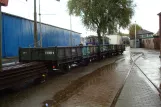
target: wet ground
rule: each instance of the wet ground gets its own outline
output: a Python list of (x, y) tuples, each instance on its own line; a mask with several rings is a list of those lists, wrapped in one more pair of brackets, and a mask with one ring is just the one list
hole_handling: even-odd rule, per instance
[[(90, 74), (88, 79), (84, 81), (83, 87), (81, 87), (81, 90), (80, 90), (67, 100), (63, 102), (62, 102), (57, 106), (66, 107), (78, 107), (76, 106), (85, 107), (110, 107), (110, 106), (112, 103), (114, 98), (122, 84), (129, 70), (130, 66), (128, 66), (130, 62), (126, 62), (125, 60), (120, 60), (112, 64), (105, 66), (102, 68), (95, 71), (91, 74)], [(122, 70), (123, 69), (125, 70)]]
[(85, 67), (79, 67), (72, 69), (72, 71), (68, 73), (63, 75), (59, 73), (56, 73), (51, 76), (50, 77), (45, 83), (34, 86), (33, 85), (29, 86), (28, 87), (17, 92), (9, 92), (7, 89), (7, 92), (1, 91), (0, 94), (0, 107), (41, 107), (44, 101), (52, 99), (55, 94), (66, 87), (79, 78), (91, 73), (97, 69), (114, 62), (116, 60), (125, 57), (121, 55), (116, 57), (106, 59), (99, 62), (94, 62)]
[[(159, 86), (161, 81), (159, 51), (150, 50), (142, 49), (133, 49), (127, 48), (123, 55), (111, 58), (106, 58), (108, 59), (98, 62), (94, 62), (85, 67), (79, 67), (75, 68), (67, 74), (62, 75), (58, 74), (55, 74), (48, 79), (45, 83), (34, 86), (33, 85), (20, 91), (7, 94), (7, 93), (0, 96), (0, 107), (40, 107), (46, 104), (50, 107), (52, 106), (63, 107), (77, 107), (75, 106), (84, 107), (111, 107), (117, 103), (117, 107), (130, 107), (130, 105), (122, 105), (118, 103), (122, 97), (122, 92), (124, 95), (124, 90), (130, 90), (129, 93), (128, 97), (124, 98), (123, 103), (127, 104), (126, 102), (131, 98), (134, 105), (136, 105), (132, 98), (141, 98), (138, 93), (133, 95), (137, 95), (137, 97), (133, 96), (129, 96), (131, 93), (135, 93), (135, 90), (129, 89), (134, 87), (138, 90), (145, 89), (143, 90), (152, 93), (148, 95), (153, 95), (153, 99), (159, 99), (158, 94), (159, 96), (157, 89), (152, 85), (154, 84), (159, 90)], [(132, 59), (136, 59), (140, 54), (141, 56), (133, 63)], [(146, 96), (143, 91), (142, 92), (142, 96), (144, 95), (149, 99), (147, 94)], [(154, 102), (151, 100), (152, 104), (156, 103), (160, 106), (158, 102)], [(143, 83), (139, 84), (138, 82), (142, 81)], [(143, 107), (141, 105), (140, 103), (139, 107)], [(129, 98), (126, 100), (124, 99)], [(159, 101), (161, 100), (156, 100)]]
[(88, 80), (84, 80), (84, 84), (82, 88), (82, 89), (77, 92), (71, 97), (61, 102), (57, 103), (53, 103), (53, 105), (63, 107), (78, 107), (76, 106), (83, 107), (110, 107), (116, 95), (123, 83), (129, 70), (130, 70), (130, 66), (128, 65), (131, 65), (130, 58), (130, 50), (129, 52), (128, 48), (126, 52), (124, 52), (124, 58), (121, 59), (116, 61), (115, 63), (105, 66), (100, 69), (97, 70), (90, 74)]
[(128, 77), (123, 88), (119, 97), (117, 100), (116, 105), (115, 107), (161, 107), (161, 101), (159, 95), (157, 91), (151, 83), (149, 83), (149, 82), (145, 76), (140, 71), (136, 66), (134, 66), (131, 71), (131, 72)]
[(140, 68), (153, 83), (159, 88), (161, 81), (161, 73), (160, 69), (161, 71), (160, 67), (161, 63), (160, 62), (160, 57), (159, 59), (160, 52), (155, 50), (143, 49), (132, 49), (131, 52), (142, 52), (144, 53), (144, 57), (139, 58), (136, 62), (136, 63)]
[(123, 84), (123, 88), (121, 91), (120, 95), (117, 100), (116, 105), (116, 107), (161, 107), (161, 100), (159, 96), (160, 90), (159, 83), (161, 78), (159, 74), (160, 74), (160, 65), (158, 55), (159, 57), (159, 53), (158, 51), (143, 49), (132, 49), (131, 52), (134, 53), (142, 53), (139, 55), (141, 55), (137, 60), (133, 60), (137, 57), (133, 58), (132, 59), (134, 64), (133, 65), (128, 77), (127, 78), (124, 85)]

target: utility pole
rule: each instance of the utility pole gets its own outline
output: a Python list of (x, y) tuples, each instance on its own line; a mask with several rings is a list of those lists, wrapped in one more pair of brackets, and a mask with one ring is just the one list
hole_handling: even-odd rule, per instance
[(37, 29), (37, 18), (36, 5), (36, 0), (34, 0), (34, 47), (38, 47), (38, 42)]
[(40, 0), (39, 1), (39, 20), (40, 32), (40, 45), (42, 48), (42, 33), (41, 28), (42, 30), (41, 25), (41, 5)]
[(3, 6), (8, 6), (8, 0), (0, 0), (0, 72), (3, 72), (2, 65), (2, 9), (1, 11), (2, 7)]
[(0, 70), (2, 73), (2, 14), (1, 7), (2, 7), (0, 3)]
[(135, 49), (136, 47), (136, 20), (135, 22)]
[(105, 34), (103, 32), (103, 45), (105, 45)]
[(72, 23), (71, 14), (70, 17), (70, 45), (72, 46), (73, 45), (72, 42)]
[[(34, 0), (34, 43), (35, 45), (33, 46), (38, 47), (38, 42), (40, 43), (40, 47), (42, 47), (42, 42), (43, 44), (42, 39), (43, 39), (42, 34), (42, 30), (41, 17), (42, 13), (41, 15), (41, 4), (40, 0), (39, 1), (39, 20), (40, 34), (40, 41), (38, 41), (38, 36), (37, 29), (37, 18), (36, 5), (36, 0)], [(54, 14), (42, 14), (45, 15), (56, 15)], [(59, 1), (61, 0), (57, 0), (55, 1)]]

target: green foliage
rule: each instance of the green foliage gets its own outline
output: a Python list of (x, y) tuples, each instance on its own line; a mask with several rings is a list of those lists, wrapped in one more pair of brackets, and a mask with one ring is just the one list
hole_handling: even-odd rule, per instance
[(68, 3), (69, 14), (75, 15), (76, 16), (80, 16), (85, 27), (94, 31), (97, 31), (99, 44), (100, 42), (101, 44), (101, 35), (105, 34), (105, 33), (109, 34), (116, 33), (118, 29), (122, 28), (126, 28), (130, 24), (130, 20), (132, 17), (134, 13), (134, 9), (135, 5), (133, 4), (133, 0), (69, 0)]
[[(135, 24), (131, 24), (129, 28), (129, 32), (130, 38), (135, 38)], [(136, 24), (136, 32), (137, 32), (143, 28), (139, 25), (137, 24)]]
[(119, 35), (122, 36), (129, 36), (129, 34), (127, 34), (120, 32)]
[(119, 24), (119, 27), (125, 28), (130, 24), (130, 20), (132, 17), (134, 13), (134, 5), (132, 0), (69, 0), (68, 3), (69, 14), (74, 14), (72, 15), (80, 16), (82, 19), (83, 24), (88, 28), (95, 31), (103, 33), (106, 33), (108, 30), (108, 33), (111, 33), (116, 32)]

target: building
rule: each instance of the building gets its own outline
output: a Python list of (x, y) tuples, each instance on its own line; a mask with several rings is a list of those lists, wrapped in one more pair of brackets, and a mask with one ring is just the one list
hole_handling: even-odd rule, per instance
[(141, 48), (145, 48), (154, 49), (154, 45), (153, 36), (154, 33), (144, 29), (142, 29), (137, 32), (137, 37), (138, 37), (140, 41), (138, 42), (140, 42), (140, 46)]
[(122, 41), (124, 45), (130, 45), (130, 40), (129, 36), (122, 36)]
[[(86, 40), (86, 45), (98, 45), (99, 44), (98, 40), (98, 36), (92, 35), (91, 35), (87, 37)], [(104, 44), (109, 44), (109, 38), (108, 37), (104, 37), (104, 40), (103, 39), (103, 37), (101, 37), (101, 44), (103, 44), (103, 41), (104, 41)]]
[[(142, 29), (137, 32), (136, 47), (139, 48), (155, 49), (159, 49), (160, 48), (159, 43), (159, 37), (157, 32), (154, 36), (154, 33), (150, 31), (143, 29)], [(134, 39), (129, 43), (131, 43), (131, 47), (133, 47), (134, 44), (135, 46), (135, 40)]]
[(122, 38), (122, 36), (118, 35), (110, 35), (106, 36), (110, 39), (110, 44), (122, 44), (123, 43)]
[(84, 47), (86, 44), (86, 37), (81, 37), (81, 43)]
[[(34, 29), (33, 31), (34, 26), (34, 22), (31, 20), (26, 19), (21, 17), (5, 13), (3, 13), (2, 16), (2, 54), (3, 58), (12, 57), (17, 57), (19, 53), (19, 51), (18, 51), (20, 47), (33, 47), (34, 45)], [(81, 34), (77, 32), (72, 31), (67, 29), (62, 28), (47, 24), (43, 23), (42, 22), (41, 27), (42, 43), (42, 47), (46, 47), (63, 46), (74, 46), (79, 45), (81, 41), (80, 40)], [(37, 23), (38, 27), (37, 29), (38, 31), (38, 41), (40, 41), (40, 23)]]
[[(130, 42), (130, 46), (131, 48), (135, 48), (135, 39), (131, 39)], [(136, 39), (136, 48), (140, 48), (140, 40), (138, 39)]]
[(137, 37), (141, 38), (139, 39), (149, 38), (153, 37), (153, 35), (154, 33), (144, 29), (142, 29), (137, 32)]

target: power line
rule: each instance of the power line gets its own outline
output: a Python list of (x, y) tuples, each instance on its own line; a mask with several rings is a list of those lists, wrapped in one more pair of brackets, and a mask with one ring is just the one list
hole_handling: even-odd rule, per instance
[[(30, 8), (34, 9), (34, 6), (30, 5), (25, 1), (27, 0), (17, 0), (15, 1), (23, 4), (27, 7), (32, 7)], [(43, 5), (39, 5), (41, 6), (41, 11), (48, 12), (50, 11), (48, 10), (43, 8), (42, 9)], [(16, 0), (12, 0), (14, 1)]]

